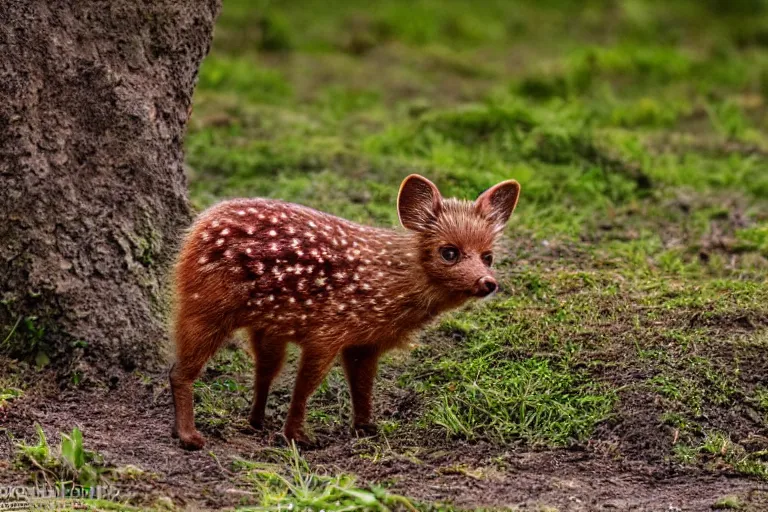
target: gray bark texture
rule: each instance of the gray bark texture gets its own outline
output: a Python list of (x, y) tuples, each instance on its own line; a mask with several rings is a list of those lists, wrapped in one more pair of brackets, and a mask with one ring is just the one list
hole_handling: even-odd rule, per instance
[(219, 0), (4, 0), (0, 9), (0, 354), (50, 364), (68, 374), (83, 372), (97, 378), (136, 368), (153, 369), (163, 364), (167, 337), (167, 281), (169, 266), (190, 216), (183, 165), (182, 143), (198, 68), (209, 48)]

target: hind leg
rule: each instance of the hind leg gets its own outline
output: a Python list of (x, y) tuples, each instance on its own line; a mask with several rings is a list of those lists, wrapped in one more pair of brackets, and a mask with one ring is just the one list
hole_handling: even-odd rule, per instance
[(254, 397), (249, 417), (249, 424), (257, 430), (263, 428), (265, 413), (270, 387), (274, 379), (279, 373), (284, 363), (287, 343), (283, 341), (266, 338), (263, 332), (255, 329), (249, 329), (250, 342), (255, 359)]
[(173, 399), (175, 414), (174, 434), (178, 436), (181, 446), (186, 449), (195, 450), (202, 448), (206, 442), (201, 434), (195, 429), (193, 403), (193, 384), (205, 364), (215, 353), (232, 330), (222, 326), (221, 322), (208, 322), (199, 317), (180, 315), (177, 320), (175, 336), (177, 359), (170, 372), (170, 382)]

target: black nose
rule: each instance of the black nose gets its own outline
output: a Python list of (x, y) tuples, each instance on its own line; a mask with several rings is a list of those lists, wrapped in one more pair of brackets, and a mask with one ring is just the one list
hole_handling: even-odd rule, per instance
[(478, 285), (476, 295), (480, 297), (484, 297), (489, 295), (496, 291), (498, 287), (497, 282), (491, 277), (483, 277), (478, 281)]

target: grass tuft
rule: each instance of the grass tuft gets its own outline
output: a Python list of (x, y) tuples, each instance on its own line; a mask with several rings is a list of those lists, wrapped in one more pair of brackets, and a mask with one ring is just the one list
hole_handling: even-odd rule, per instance
[(291, 448), (282, 453), (276, 452), (283, 460), (284, 464), (275, 464), (257, 463), (245, 460), (237, 460), (234, 467), (241, 475), (242, 479), (251, 484), (258, 490), (259, 506), (252, 508), (247, 507), (239, 510), (252, 510), (275, 511), (290, 510), (337, 511), (356, 510), (365, 511), (416, 510), (411, 501), (404, 497), (390, 492), (378, 486), (366, 487), (357, 486), (355, 477), (343, 474), (331, 476), (312, 471), (309, 465), (300, 455), (296, 447), (293, 443)]

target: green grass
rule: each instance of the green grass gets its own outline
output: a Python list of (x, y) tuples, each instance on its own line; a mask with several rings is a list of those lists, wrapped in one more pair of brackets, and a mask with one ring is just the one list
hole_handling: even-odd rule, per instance
[(363, 487), (358, 485), (355, 478), (349, 475), (328, 475), (312, 470), (307, 462), (300, 456), (296, 446), (292, 445), (288, 450), (272, 450), (279, 463), (263, 463), (241, 460), (235, 462), (235, 468), (241, 480), (257, 490), (258, 504), (239, 508), (239, 510), (320, 510), (333, 511), (356, 510), (369, 511), (416, 510), (415, 506), (405, 497), (391, 493), (380, 487)]
[[(441, 333), (460, 339), (460, 351), (439, 352), (432, 360), (428, 359), (428, 378), (417, 373), (403, 377), (404, 382), (414, 380), (421, 391), (434, 397), (426, 421), (441, 427), (450, 435), (468, 438), (483, 437), (502, 442), (520, 440), (533, 444), (562, 445), (587, 439), (595, 425), (609, 414), (614, 397), (610, 389), (599, 386), (583, 371), (572, 366), (574, 352), (578, 347), (558, 338), (554, 332), (542, 332), (536, 322), (510, 323), (510, 317), (518, 314), (523, 306), (519, 300), (509, 299), (483, 308), (478, 307), (443, 322), (440, 328)], [(555, 357), (545, 355), (541, 350), (543, 344), (558, 346), (563, 351)], [(430, 349), (422, 348), (426, 358), (430, 358)], [(567, 323), (566, 314), (559, 320)]]

